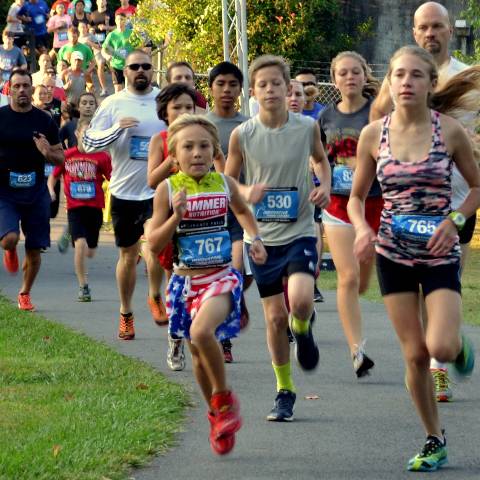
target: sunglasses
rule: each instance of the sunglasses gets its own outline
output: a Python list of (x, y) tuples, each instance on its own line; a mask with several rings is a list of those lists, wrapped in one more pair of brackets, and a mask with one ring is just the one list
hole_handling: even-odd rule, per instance
[(141, 67), (143, 71), (148, 71), (152, 68), (152, 64), (146, 63), (138, 64), (140, 63), (134, 63), (126, 66), (128, 68), (134, 71), (138, 71)]
[(300, 82), (304, 87), (309, 86), (316, 86), (316, 83), (311, 81), (307, 81), (309, 82)]

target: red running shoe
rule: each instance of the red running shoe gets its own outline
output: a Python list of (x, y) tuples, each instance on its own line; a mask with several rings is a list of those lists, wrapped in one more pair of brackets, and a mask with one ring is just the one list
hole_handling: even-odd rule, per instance
[(235, 435), (231, 435), (223, 436), (217, 439), (213, 434), (213, 430), (215, 423), (215, 416), (213, 412), (207, 411), (207, 417), (209, 421), (211, 430), (210, 431), (210, 442), (211, 448), (214, 453), (219, 455), (223, 455), (227, 454), (234, 448), (235, 442)]
[(30, 294), (28, 293), (20, 293), (18, 296), (18, 307), (20, 310), (27, 311), (34, 311), (35, 307), (31, 302)]
[(213, 395), (210, 402), (211, 408), (214, 415), (214, 424), (211, 431), (210, 438), (213, 440), (217, 440), (222, 437), (234, 435), (242, 426), (242, 419), (239, 413), (239, 403), (235, 395), (230, 390), (225, 392), (221, 392)]
[(5, 268), (9, 273), (14, 274), (18, 272), (19, 266), (19, 262), (17, 252), (15, 247), (13, 250), (5, 250), (4, 252), (3, 263)]

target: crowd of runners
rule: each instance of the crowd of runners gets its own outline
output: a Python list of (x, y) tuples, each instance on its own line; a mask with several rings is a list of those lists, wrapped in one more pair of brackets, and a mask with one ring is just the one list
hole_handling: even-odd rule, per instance
[[(267, 421), (292, 422), (296, 391), (291, 368), (290, 343), (295, 343), (295, 358), (304, 371), (316, 370), (321, 355), (312, 331), (316, 316), (314, 301), (324, 301), (318, 287), (323, 233), (327, 240), (337, 273), (337, 308), (357, 378), (370, 374), (375, 362), (367, 356), (359, 297), (368, 287), (374, 261), (385, 306), (398, 337), (406, 367), (406, 383), (427, 436), (423, 449), (406, 464), (410, 471), (434, 471), (447, 461), (445, 431), (438, 415), (437, 402), (452, 400), (448, 364), (461, 376), (470, 376), (474, 366), (474, 348), (461, 329), (461, 277), (480, 204), (480, 178), (475, 131), (479, 107), (480, 67), (467, 67), (449, 55), (448, 46), (452, 33), (448, 12), (439, 3), (427, 2), (418, 8), (413, 19), (414, 46), (406, 46), (393, 53), (384, 83), (374, 78), (363, 56), (353, 51), (340, 52), (331, 62), (331, 80), (341, 95), (337, 103), (323, 106), (315, 101), (317, 80), (313, 71), (299, 70), (291, 80), (289, 66), (281, 57), (266, 54), (253, 60), (249, 69), (252, 117), (246, 117), (237, 110), (244, 75), (233, 63), (221, 62), (209, 70), (207, 93), (196, 90), (194, 69), (184, 59), (170, 64), (162, 89), (153, 83), (152, 59), (148, 47), (131, 44), (129, 18), (135, 10), (124, 0), (114, 15), (107, 12), (105, 0), (98, 0), (95, 12), (90, 2), (58, 0), (49, 8), (43, 0), (15, 1), (9, 12), (0, 55), (2, 106), (0, 113), (0, 234), (5, 269), (13, 275), (19, 270), (18, 244), (21, 230), (24, 237), (23, 277), (17, 300), (20, 310), (34, 311), (30, 294), (41, 265), (41, 251), (50, 247), (50, 219), (57, 214), (62, 179), (69, 225), (57, 244), (62, 253), (72, 242), (79, 301), (88, 302), (95, 298), (88, 282), (87, 260), (95, 255), (105, 210), (105, 182), (118, 257), (116, 276), (119, 298), (119, 340), (135, 339), (135, 317), (132, 303), (139, 259), (143, 259), (148, 277), (146, 300), (156, 325), (168, 327), (167, 363), (172, 370), (185, 369), (185, 343), (191, 352), (194, 374), (207, 404), (211, 449), (218, 454), (230, 453), (242, 424), (239, 401), (226, 378), (224, 363), (233, 361), (232, 341), (250, 320), (243, 292), (255, 281), (264, 311), (267, 344), (276, 381), (276, 396)], [(39, 71), (32, 73), (22, 50), (27, 28), (35, 34)], [(115, 94), (108, 96), (106, 65), (111, 69)], [(94, 91), (95, 68), (101, 90)]]

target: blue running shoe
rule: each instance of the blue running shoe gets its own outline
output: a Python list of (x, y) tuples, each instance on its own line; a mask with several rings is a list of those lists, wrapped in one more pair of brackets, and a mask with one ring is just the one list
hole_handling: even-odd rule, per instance
[(445, 436), (443, 442), (434, 436), (428, 436), (425, 444), (421, 452), (414, 457), (409, 461), (407, 469), (410, 471), (431, 472), (435, 471), (448, 462), (447, 456), (446, 441)]
[(462, 333), (462, 347), (460, 352), (453, 364), (454, 367), (457, 374), (462, 377), (466, 377), (470, 376), (474, 368), (475, 360), (475, 354), (473, 345), (469, 338)]
[(305, 333), (299, 333), (294, 331), (293, 324), (289, 325), (296, 342), (295, 349), (295, 356), (301, 368), (307, 371), (313, 370), (317, 367), (319, 360), (319, 350), (313, 336), (312, 327), (315, 320), (316, 314), (314, 310), (309, 323), (308, 331)]
[(293, 420), (293, 409), (296, 398), (296, 394), (290, 390), (281, 389), (278, 393), (275, 400), (273, 408), (267, 417), (267, 421), (284, 422), (289, 422)]

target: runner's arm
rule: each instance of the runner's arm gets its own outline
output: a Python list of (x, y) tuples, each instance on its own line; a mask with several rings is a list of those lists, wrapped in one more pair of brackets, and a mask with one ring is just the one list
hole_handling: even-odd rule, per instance
[(231, 134), (229, 143), (227, 160), (224, 173), (229, 176), (237, 180), (238, 189), (241, 194), (248, 203), (257, 203), (262, 200), (267, 186), (264, 184), (245, 185), (238, 183), (238, 181), (242, 168), (244, 159), (243, 158), (243, 154), (240, 143), (239, 132), (240, 127), (236, 127)]
[(149, 245), (152, 252), (157, 253), (161, 252), (171, 240), (180, 221), (182, 216), (179, 212), (182, 208), (183, 204), (186, 211), (186, 196), (185, 191), (177, 192), (172, 200), (176, 207), (172, 215), (169, 203), (169, 195), (167, 182), (163, 181), (157, 188), (154, 196), (153, 215), (146, 227), (146, 234)]
[(230, 192), (230, 206), (237, 219), (242, 227), (254, 241), (252, 242), (250, 250), (250, 255), (256, 264), (262, 264), (266, 262), (267, 254), (262, 241), (259, 237), (260, 232), (256, 221), (251, 211), (239, 191), (239, 183), (231, 177), (225, 176)]
[(379, 136), (380, 122), (377, 121), (372, 124), (367, 125), (362, 131), (360, 135), (357, 147), (357, 155), (356, 166), (350, 198), (347, 207), (348, 215), (355, 230), (354, 252), (360, 262), (365, 262), (370, 260), (374, 254), (374, 244), (376, 240), (376, 235), (367, 222), (365, 218), (365, 201), (374, 179), (376, 175), (376, 161), (372, 153), (372, 145), (377, 145)]
[(107, 150), (111, 144), (115, 142), (120, 136), (123, 131), (118, 121), (112, 125), (111, 120), (110, 109), (100, 106), (91, 121), (89, 127), (85, 132), (83, 136), (83, 143), (86, 153), (92, 153)]
[(173, 162), (170, 156), (164, 159), (163, 139), (159, 133), (156, 133), (151, 139), (148, 152), (147, 175), (147, 181), (150, 188), (154, 189), (165, 179), (169, 177)]
[(320, 130), (318, 123), (316, 121), (314, 125), (313, 142), (313, 147), (309, 162), (312, 166), (315, 174), (321, 185), (313, 189), (310, 195), (310, 200), (318, 206), (322, 208), (326, 207), (330, 201), (331, 177), (331, 171), (329, 163), (322, 144)]

